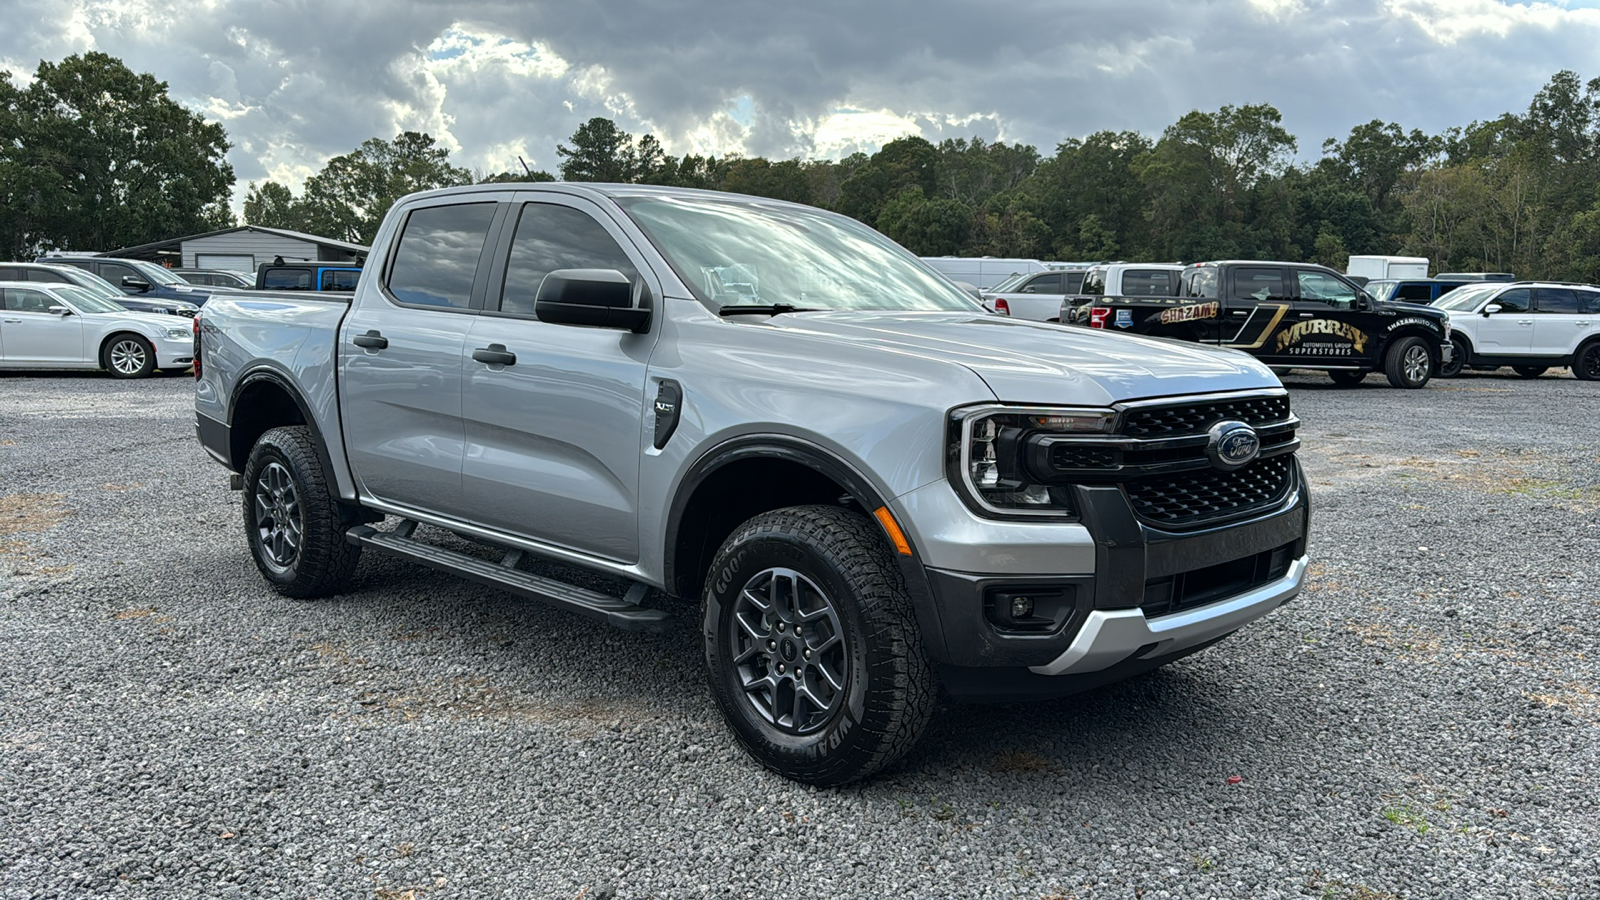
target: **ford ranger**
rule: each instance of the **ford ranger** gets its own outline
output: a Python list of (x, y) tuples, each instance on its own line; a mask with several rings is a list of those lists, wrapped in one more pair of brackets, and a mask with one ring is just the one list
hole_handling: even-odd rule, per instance
[[(243, 522), (258, 571), (282, 595), (318, 598), (344, 589), (362, 551), (390, 554), (632, 630), (665, 630), (675, 614), (696, 620), (711, 693), (735, 736), (759, 762), (789, 777), (823, 786), (863, 778), (902, 757), (928, 723), (940, 681), (956, 700), (1059, 697), (1149, 670), (1214, 643), (1291, 599), (1305, 578), (1308, 504), (1290, 398), (1264, 364), (1228, 350), (994, 316), (895, 243), (853, 220), (799, 205), (736, 195), (641, 186), (556, 183), (455, 188), (403, 197), (386, 216), (353, 299), (216, 295), (196, 321), (197, 437), (243, 492)], [(552, 569), (610, 575), (611, 592), (558, 579)], [(448, 533), (483, 544), (472, 553)]]

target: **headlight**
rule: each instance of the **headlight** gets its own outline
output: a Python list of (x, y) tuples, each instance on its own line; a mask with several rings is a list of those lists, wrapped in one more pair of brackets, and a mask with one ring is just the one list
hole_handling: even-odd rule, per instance
[(950, 418), (949, 476), (966, 501), (980, 514), (1003, 517), (1060, 517), (1076, 515), (1069, 485), (1040, 483), (1029, 475), (1026, 461), (1029, 439), (1040, 435), (1063, 434), (1104, 434), (1111, 430), (1115, 414), (1112, 410), (1075, 408), (980, 406), (954, 410)]
[(167, 328), (165, 331), (165, 338), (169, 340), (178, 341), (187, 341), (192, 339), (192, 328)]

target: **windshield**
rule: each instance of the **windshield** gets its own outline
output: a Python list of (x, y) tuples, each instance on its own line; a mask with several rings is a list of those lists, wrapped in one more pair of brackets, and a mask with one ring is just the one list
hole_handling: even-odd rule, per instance
[(1504, 285), (1490, 284), (1478, 285), (1466, 286), (1454, 289), (1449, 294), (1433, 304), (1437, 308), (1455, 311), (1472, 311), (1489, 295), (1500, 289)]
[(65, 300), (80, 313), (118, 313), (129, 311), (124, 307), (106, 298), (100, 297), (86, 288), (69, 285), (57, 285), (52, 288), (54, 295)]
[(715, 199), (646, 196), (618, 199), (619, 204), (648, 236), (698, 298), (717, 307), (786, 304), (803, 309), (861, 309), (977, 311), (981, 308), (974, 299), (889, 239), (851, 220), (800, 207)]
[(73, 281), (72, 286), (95, 296), (108, 300), (114, 300), (126, 295), (98, 276), (85, 272), (80, 272), (81, 279)]
[(1378, 301), (1389, 301), (1399, 283), (1394, 281), (1369, 281), (1365, 288), (1368, 294)]
[(1018, 284), (1027, 277), (1027, 273), (1014, 273), (987, 290), (992, 293), (998, 293), (1009, 292), (1015, 289)]
[(120, 260), (133, 266), (153, 284), (186, 286), (190, 284), (181, 278), (172, 274), (164, 267), (147, 262), (134, 260)]

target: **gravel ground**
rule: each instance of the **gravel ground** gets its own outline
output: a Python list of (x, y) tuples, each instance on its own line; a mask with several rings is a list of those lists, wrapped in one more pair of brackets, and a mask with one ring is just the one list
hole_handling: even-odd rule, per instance
[(291, 602), (266, 591), (244, 549), (236, 496), (193, 439), (187, 378), (128, 383), (90, 376), (0, 377), (0, 896), (545, 897), (1314, 897), (1319, 898), (1600, 896), (1600, 652), (1600, 401), (1600, 388), (1565, 376), (1525, 381), (1505, 373), (1442, 381), (1419, 393), (1388, 389), (1376, 375), (1358, 390), (1333, 389), (1322, 376), (1289, 376), (1315, 489), (1314, 578), (1301, 599), (1218, 646), (1140, 679), (1064, 701), (1030, 706), (942, 706), (917, 752), (866, 786), (820, 791), (767, 774), (737, 751), (706, 696), (692, 627), (658, 636), (628, 634), (371, 554), (350, 594), (325, 602)]

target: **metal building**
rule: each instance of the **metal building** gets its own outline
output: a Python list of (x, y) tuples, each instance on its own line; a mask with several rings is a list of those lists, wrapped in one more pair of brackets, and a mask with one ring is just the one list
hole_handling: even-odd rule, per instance
[(209, 268), (233, 270), (253, 276), (260, 264), (273, 262), (280, 257), (285, 261), (359, 262), (365, 260), (370, 248), (366, 246), (285, 229), (247, 225), (149, 243), (106, 252), (104, 256), (143, 259), (174, 268)]

